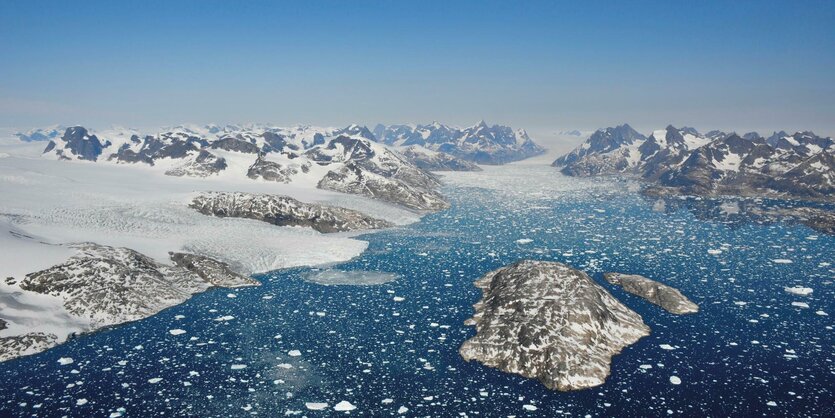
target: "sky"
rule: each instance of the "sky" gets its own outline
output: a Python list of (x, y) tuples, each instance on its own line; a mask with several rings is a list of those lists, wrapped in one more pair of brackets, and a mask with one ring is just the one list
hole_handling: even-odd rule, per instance
[(543, 137), (565, 129), (591, 130), (626, 122), (644, 132), (670, 125), (734, 131), (811, 130), (828, 135), (835, 134), (835, 1), (545, 1), (246, 1), (70, 1), (0, 0), (0, 127), (26, 128), (55, 124), (80, 124), (94, 128), (113, 125), (144, 127), (194, 123), (241, 123), (310, 124), (327, 126), (441, 122), (470, 127), (480, 120), (524, 128)]

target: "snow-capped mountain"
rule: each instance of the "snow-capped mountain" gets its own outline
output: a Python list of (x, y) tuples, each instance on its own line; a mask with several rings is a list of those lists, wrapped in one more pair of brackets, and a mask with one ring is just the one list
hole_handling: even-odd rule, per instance
[(483, 120), (469, 128), (461, 129), (434, 122), (428, 125), (377, 125), (373, 133), (379, 142), (389, 145), (400, 147), (416, 145), (435, 151), (442, 152), (466, 160), (481, 164), (502, 164), (542, 154), (545, 150), (534, 142), (523, 129), (514, 130), (510, 127), (498, 125), (488, 126)]
[(364, 195), (417, 210), (440, 210), (448, 206), (436, 190), (441, 185), (436, 177), (417, 167), (401, 154), (373, 140), (374, 136), (368, 129), (354, 125), (341, 129), (308, 127), (279, 128), (259, 125), (210, 126), (178, 126), (144, 137), (133, 131), (122, 129), (94, 133), (81, 126), (67, 128), (63, 135), (50, 140), (44, 151), (45, 156), (65, 160), (80, 160), (116, 164), (146, 164), (173, 176), (247, 178), (260, 181), (269, 181), (313, 187), (341, 192)]
[(482, 169), (477, 164), (458, 158), (446, 153), (431, 150), (427, 148), (417, 145), (411, 145), (401, 149), (400, 152), (411, 162), (420, 168), (429, 171), (481, 171)]
[(728, 194), (749, 195), (768, 194), (807, 198), (828, 199), (835, 191), (835, 141), (805, 131), (789, 135), (784, 132), (775, 133), (767, 139), (753, 131), (742, 135), (713, 131), (702, 134), (692, 128), (677, 128), (670, 126), (663, 130), (654, 131), (649, 137), (644, 137), (625, 124), (617, 127), (598, 130), (578, 148), (556, 160), (553, 165), (567, 175), (580, 176), (615, 174), (633, 174), (673, 191), (691, 194)]
[(24, 142), (48, 141), (60, 137), (64, 132), (66, 128), (60, 125), (56, 125), (49, 127), (32, 129), (24, 132), (18, 132), (14, 135)]

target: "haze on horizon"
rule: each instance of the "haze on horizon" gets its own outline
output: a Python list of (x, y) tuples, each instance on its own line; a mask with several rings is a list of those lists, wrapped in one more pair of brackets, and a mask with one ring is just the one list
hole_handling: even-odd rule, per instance
[(441, 122), (468, 127), (481, 119), (527, 129), (535, 138), (570, 129), (590, 130), (627, 122), (643, 133), (669, 124), (738, 131), (809, 130), (825, 135), (835, 135), (835, 1), (605, 2), (388, 2), (384, 1), (266, 2), (86, 2), (0, 1), (0, 126), (20, 129), (55, 124), (148, 127), (185, 123), (225, 123), (258, 122), (328, 125)]

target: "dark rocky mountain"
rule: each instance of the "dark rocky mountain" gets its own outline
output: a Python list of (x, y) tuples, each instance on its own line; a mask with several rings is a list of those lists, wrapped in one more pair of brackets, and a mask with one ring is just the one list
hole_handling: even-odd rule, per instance
[(578, 148), (556, 160), (553, 165), (567, 175), (580, 176), (625, 174), (638, 176), (656, 186), (666, 188), (669, 193), (704, 195), (733, 195), (756, 196), (761, 195), (828, 200), (835, 196), (835, 179), (833, 159), (835, 152), (835, 141), (805, 131), (789, 135), (784, 132), (775, 133), (766, 139), (754, 132), (743, 135), (713, 131), (703, 135), (694, 129), (669, 126), (664, 130), (653, 132), (649, 137), (643, 138), (628, 130), (623, 126), (599, 130)]

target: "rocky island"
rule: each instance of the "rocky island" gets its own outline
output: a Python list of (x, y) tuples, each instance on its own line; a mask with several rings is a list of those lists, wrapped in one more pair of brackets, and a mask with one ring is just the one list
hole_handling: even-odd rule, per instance
[(465, 324), (476, 326), (476, 335), (463, 343), (458, 353), (466, 360), (476, 360), (488, 366), (538, 380), (550, 389), (564, 391), (583, 389), (603, 384), (610, 371), (611, 357), (650, 333), (650, 329), (638, 314), (623, 305), (585, 273), (558, 262), (524, 260), (490, 272), (474, 283), (483, 293), (480, 301), (474, 305), (475, 313)]
[[(11, 278), (6, 280), (5, 286), (20, 288), (18, 291), (0, 292), (0, 301), (21, 313), (30, 309), (28, 301), (35, 297), (42, 299), (39, 314), (50, 319), (51, 328), (48, 332), (25, 329), (33, 324), (29, 317), (13, 317), (14, 323), (3, 322), (7, 326), (13, 326), (22, 332), (0, 338), (0, 361), (43, 351), (66, 340), (71, 334), (91, 332), (101, 328), (141, 319), (154, 315), (164, 309), (184, 302), (194, 294), (205, 291), (212, 287), (227, 287), (258, 286), (260, 282), (233, 272), (224, 262), (193, 254), (171, 253), (173, 265), (162, 264), (132, 249), (89, 244), (74, 245), (77, 253), (65, 262), (27, 275), (18, 282)], [(43, 301), (55, 302), (48, 306)]]
[(253, 219), (281, 226), (293, 226), (310, 227), (319, 232), (326, 233), (383, 228), (393, 226), (390, 222), (370, 217), (360, 212), (344, 208), (305, 203), (286, 196), (235, 192), (213, 192), (202, 193), (194, 198), (189, 206), (202, 214), (220, 217), (233, 217)]
[(697, 305), (691, 301), (678, 290), (674, 288), (650, 279), (640, 275), (616, 273), (604, 273), (604, 279), (610, 283), (622, 287), (626, 292), (640, 297), (651, 303), (659, 306), (670, 313), (677, 314), (683, 314), (696, 313), (699, 309)]

